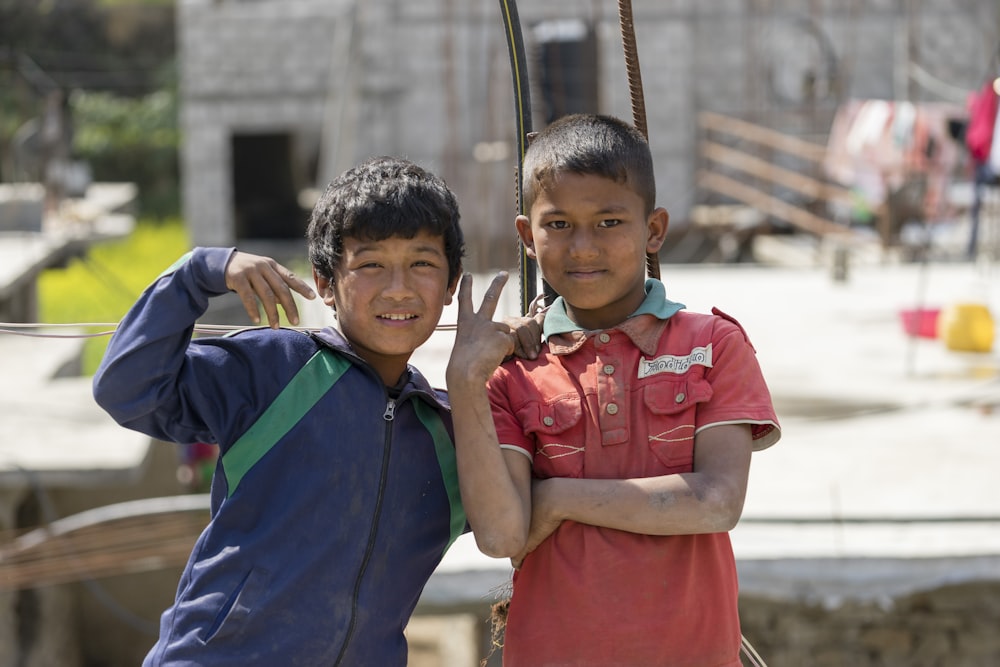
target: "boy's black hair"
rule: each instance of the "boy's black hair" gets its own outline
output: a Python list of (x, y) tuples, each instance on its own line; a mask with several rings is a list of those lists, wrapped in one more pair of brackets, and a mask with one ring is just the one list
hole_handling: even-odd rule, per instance
[(524, 210), (528, 212), (539, 192), (561, 173), (568, 172), (583, 175), (596, 175), (627, 185), (644, 199), (647, 214), (655, 208), (656, 190), (653, 163), (648, 143), (643, 135), (631, 125), (613, 116), (594, 114), (572, 114), (558, 119), (539, 132), (530, 142), (522, 165)]
[(310, 218), (307, 233), (310, 262), (321, 276), (331, 281), (343, 255), (343, 242), (345, 238), (379, 241), (392, 237), (412, 238), (422, 230), (443, 237), (448, 264), (450, 284), (460, 275), (465, 248), (463, 235), (459, 225), (460, 215), (455, 196), (441, 178), (404, 158), (380, 155), (350, 169), (330, 183), (315, 205)]

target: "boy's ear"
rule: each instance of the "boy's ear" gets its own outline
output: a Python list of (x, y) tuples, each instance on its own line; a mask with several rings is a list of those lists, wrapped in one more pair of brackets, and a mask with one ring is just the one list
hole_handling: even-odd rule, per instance
[(336, 308), (335, 294), (332, 281), (320, 275), (314, 267), (312, 273), (314, 281), (317, 287), (317, 292), (322, 299), (324, 304), (330, 307)]
[(515, 225), (518, 235), (526, 250), (527, 256), (532, 259), (537, 259), (534, 248), (533, 239), (533, 234), (529, 220), (525, 215), (520, 215), (515, 218)]
[(650, 254), (654, 254), (658, 252), (662, 246), (665, 240), (669, 224), (669, 214), (663, 207), (656, 207), (650, 214), (647, 219), (647, 224), (648, 234), (646, 248), (646, 252)]
[(451, 304), (461, 279), (464, 272), (464, 267), (460, 264), (456, 275), (449, 285), (447, 291), (444, 303), (446, 306)]

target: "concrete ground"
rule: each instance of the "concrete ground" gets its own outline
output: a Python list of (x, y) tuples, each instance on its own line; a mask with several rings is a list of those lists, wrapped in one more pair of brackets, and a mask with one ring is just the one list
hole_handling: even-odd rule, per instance
[[(749, 333), (770, 386), (784, 434), (779, 444), (754, 456), (743, 521), (732, 533), (744, 591), (783, 595), (852, 596), (893, 595), (943, 581), (1000, 579), (1000, 375), (1000, 340), (987, 353), (954, 352), (938, 339), (910, 338), (903, 330), (899, 311), (917, 307), (944, 307), (975, 300), (986, 304), (995, 318), (1000, 311), (1000, 271), (995, 262), (915, 264), (862, 262), (850, 265), (846, 281), (836, 283), (825, 266), (782, 268), (745, 265), (664, 265), (661, 272), (670, 297), (702, 312), (715, 305), (738, 319)], [(132, 474), (144, 457), (149, 442), (115, 425), (92, 403), (88, 382), (65, 379), (44, 383), (29, 379), (53, 370), (65, 344), (58, 341), (4, 336), (2, 346), (0, 478), (19, 485), (25, 468), (56, 478), (70, 477), (91, 483)], [(510, 575), (508, 563), (480, 555), (467, 535), (453, 547), (425, 592), (422, 608), (434, 611), (483, 600)], [(414, 363), (441, 387), (453, 333), (445, 328), (414, 356)], [(320, 326), (333, 320), (319, 304), (308, 308), (307, 325)], [(513, 284), (508, 288), (500, 311), (513, 315), (519, 297)], [(490, 276), (475, 276), (476, 304)], [(455, 322), (455, 306), (449, 307), (442, 321)]]
[[(744, 591), (780, 595), (812, 595), (830, 598), (896, 595), (945, 581), (1000, 578), (1000, 377), (1000, 324), (991, 352), (951, 352), (941, 339), (911, 338), (904, 331), (899, 311), (918, 307), (940, 308), (971, 301), (987, 304), (994, 319), (1000, 311), (1000, 269), (994, 263), (849, 264), (846, 282), (835, 282), (827, 268), (773, 268), (757, 266), (664, 265), (661, 272), (669, 296), (700, 312), (715, 306), (737, 318), (749, 333), (770, 387), (784, 435), (774, 447), (754, 455), (744, 516), (732, 534)], [(452, 548), (425, 592), (424, 602), (428, 609), (451, 603), (501, 584), (510, 572), (507, 563), (480, 555), (469, 535)], [(441, 386), (453, 333), (442, 330), (415, 356), (414, 363)], [(510, 288), (502, 309), (516, 311), (517, 291)], [(490, 277), (476, 276), (477, 295)], [(455, 322), (450, 308), (442, 321)]]

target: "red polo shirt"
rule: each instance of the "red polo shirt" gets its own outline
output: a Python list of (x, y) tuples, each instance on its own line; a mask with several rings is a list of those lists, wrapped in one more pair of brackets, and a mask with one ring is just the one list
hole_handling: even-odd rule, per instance
[[(776, 416), (752, 346), (737, 323), (723, 314), (707, 315), (681, 311), (662, 319), (652, 314), (635, 315), (615, 329), (595, 332), (567, 332), (548, 336), (548, 350), (535, 361), (515, 359), (498, 369), (489, 387), (499, 441), (530, 456), (536, 477), (636, 478), (692, 471), (695, 433), (719, 424), (752, 424), (756, 450), (772, 445), (780, 436)], [(571, 665), (576, 666), (739, 667), (740, 628), (737, 607), (738, 582), (729, 534), (648, 536), (567, 521), (529, 556), (516, 573), (504, 644), (504, 664), (508, 667)], [(647, 299), (662, 299), (662, 284), (656, 282)]]

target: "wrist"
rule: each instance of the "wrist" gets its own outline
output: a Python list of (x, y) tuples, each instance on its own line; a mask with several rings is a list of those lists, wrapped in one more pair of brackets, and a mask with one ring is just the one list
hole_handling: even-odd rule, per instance
[(533, 485), (532, 492), (532, 504), (535, 512), (540, 512), (540, 516), (547, 521), (562, 521), (569, 518), (563, 510), (564, 505), (561, 501), (563, 490), (569, 480), (562, 478), (548, 478), (541, 480), (536, 480)]
[(446, 371), (445, 379), (449, 394), (456, 393), (460, 391), (478, 391), (484, 389), (488, 378), (476, 373), (474, 370), (467, 367), (454, 367), (449, 365)]

